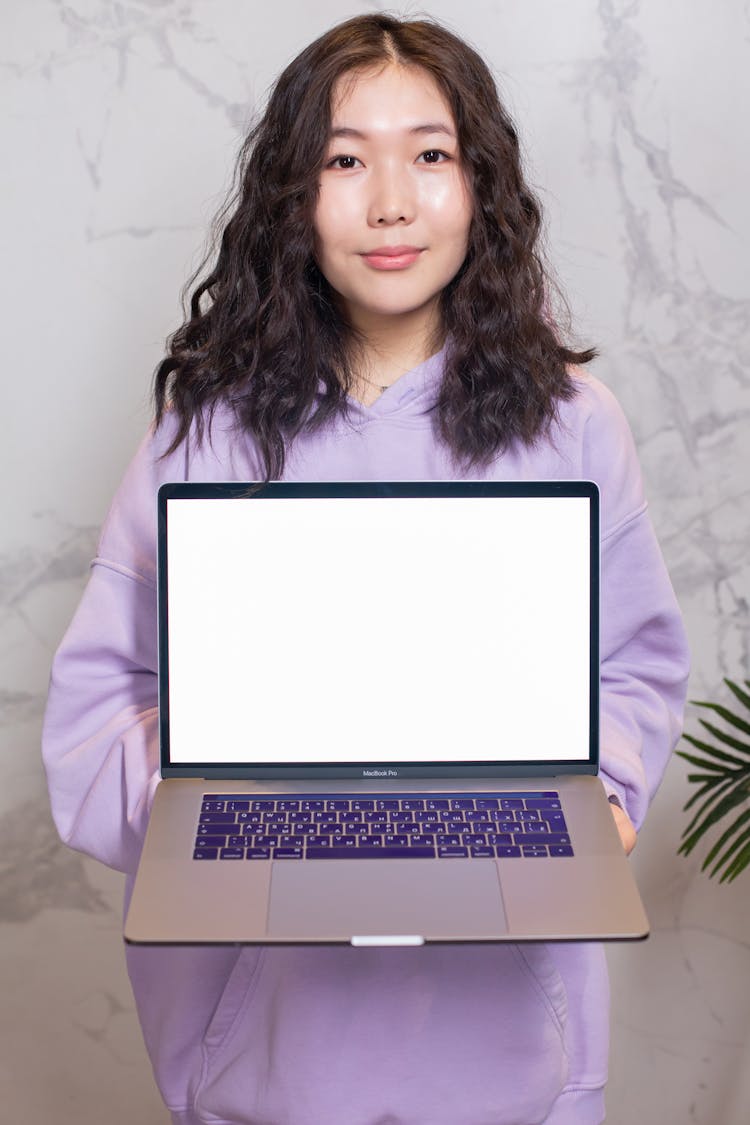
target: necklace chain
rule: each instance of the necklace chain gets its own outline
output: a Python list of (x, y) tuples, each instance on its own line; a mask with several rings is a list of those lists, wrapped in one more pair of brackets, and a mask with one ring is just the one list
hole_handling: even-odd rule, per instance
[(378, 389), (382, 393), (387, 390), (389, 385), (382, 385), (374, 382), (368, 379), (365, 376), (361, 375), (359, 377), (365, 382), (369, 385)]

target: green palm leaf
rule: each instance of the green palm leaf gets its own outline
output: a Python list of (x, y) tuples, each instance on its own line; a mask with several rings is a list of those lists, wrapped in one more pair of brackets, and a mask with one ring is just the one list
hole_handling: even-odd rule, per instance
[[(750, 819), (750, 810), (746, 810), (724, 831), (719, 839), (709, 851), (703, 863), (702, 867), (703, 871), (717, 858), (726, 844)], [(750, 830), (747, 830), (730, 844), (729, 848), (720, 856), (712, 873), (713, 875), (725, 863), (730, 856), (750, 838)]]
[[(739, 686), (733, 682), (727, 679), (723, 680), (733, 693), (746, 708), (750, 712), (750, 695), (739, 688)], [(743, 681), (747, 687), (750, 688), (750, 681)]]
[(723, 706), (704, 701), (693, 701), (696, 706), (701, 706), (714, 711), (717, 714), (726, 722), (734, 726), (746, 734), (750, 735), (750, 723)]
[[(698, 749), (722, 761), (726, 761), (738, 768), (743, 767), (746, 763), (742, 758), (730, 754), (709, 743), (689, 735), (682, 735), (685, 740)], [(726, 742), (730, 736), (726, 736), (720, 729), (702, 720), (698, 720), (708, 731), (716, 737), (722, 737)], [(734, 745), (735, 749), (745, 749), (746, 754), (750, 754), (750, 744), (745, 745), (738, 740), (732, 738), (729, 744)]]
[[(711, 867), (709, 878), (721, 873), (721, 882), (732, 882), (750, 863), (750, 809), (746, 806), (750, 795), (750, 738), (741, 737), (750, 734), (750, 721), (723, 705), (705, 701), (696, 701), (695, 705), (710, 710), (736, 733), (729, 733), (713, 723), (700, 719), (701, 725), (710, 735), (736, 752), (732, 754), (714, 744), (687, 734), (682, 737), (701, 753), (699, 755), (678, 751), (678, 755), (703, 772), (688, 774), (688, 781), (698, 787), (684, 806), (685, 811), (699, 806), (692, 819), (683, 832), (679, 854), (689, 855), (711, 829), (723, 822), (721, 833), (710, 849), (702, 865), (702, 871)], [(725, 683), (734, 696), (750, 716), (750, 694), (728, 678)], [(750, 681), (744, 680), (744, 685), (750, 689)], [(738, 808), (740, 815), (732, 816)]]
[[(732, 784), (732, 779), (711, 778), (711, 784), (707, 783), (701, 788), (685, 806), (685, 812), (701, 797), (712, 788), (713, 790), (704, 802), (699, 807), (695, 815), (685, 830), (682, 836), (687, 836), (705, 813), (707, 813), (710, 806), (720, 799)], [(690, 775), (689, 779), (694, 779), (695, 775)]]
[(750, 842), (744, 847), (739, 854), (726, 869), (719, 882), (732, 881), (750, 862)]
[(679, 850), (683, 854), (688, 855), (700, 841), (707, 831), (735, 809), (740, 804), (744, 803), (747, 796), (737, 792), (733, 786), (696, 825), (692, 832), (684, 831), (683, 836), (683, 842)]
[[(691, 779), (701, 785), (685, 805), (685, 812), (695, 804), (707, 793), (712, 789), (716, 789), (717, 786), (721, 787), (722, 782), (728, 784), (724, 778), (720, 775), (714, 775), (706, 777), (702, 784), (700, 784), (701, 779), (698, 779), (698, 775), (690, 775), (689, 780)], [(714, 792), (708, 799), (698, 812), (697, 817), (702, 810), (716, 795)], [(677, 752), (679, 756), (682, 756), (680, 752)]]

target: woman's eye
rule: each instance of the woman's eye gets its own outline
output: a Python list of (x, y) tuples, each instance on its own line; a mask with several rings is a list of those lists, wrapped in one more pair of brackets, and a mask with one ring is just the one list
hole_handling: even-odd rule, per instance
[(351, 156), (341, 155), (332, 159), (327, 163), (326, 167), (330, 168), (339, 167), (345, 170), (350, 170), (358, 163), (357, 158)]
[(424, 158), (424, 162), (430, 164), (435, 164), (450, 159), (447, 153), (440, 150), (427, 150), (421, 154), (419, 159)]

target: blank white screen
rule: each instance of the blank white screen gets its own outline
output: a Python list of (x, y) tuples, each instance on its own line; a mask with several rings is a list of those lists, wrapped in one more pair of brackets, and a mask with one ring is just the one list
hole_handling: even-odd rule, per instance
[(168, 501), (169, 667), (170, 762), (175, 763), (291, 763), (585, 760), (589, 753), (589, 502), (586, 498), (538, 497), (358, 498), (177, 499)]

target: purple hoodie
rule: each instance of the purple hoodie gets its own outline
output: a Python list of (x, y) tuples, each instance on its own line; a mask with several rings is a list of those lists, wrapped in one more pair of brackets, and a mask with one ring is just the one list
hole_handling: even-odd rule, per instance
[[(126, 947), (127, 963), (145, 1039), (163, 1098), (179, 1125), (575, 1125), (597, 1125), (603, 1120), (609, 1021), (608, 982), (603, 948), (595, 943), (363, 949), (346, 947)], [(44, 733), (44, 755), (55, 822), (66, 843), (127, 874), (127, 902), (158, 777), (155, 498), (162, 481), (257, 480), (262, 474), (253, 442), (234, 431), (228, 411), (216, 411), (210, 444), (189, 442), (161, 461), (175, 429), (172, 417), (148, 434), (123, 480), (104, 526), (86, 592), (54, 661)], [(633, 440), (616, 399), (596, 379), (577, 369), (578, 396), (563, 405), (551, 438), (531, 448), (515, 448), (472, 477), (497, 480), (594, 479), (602, 494), (601, 767), (606, 789), (618, 796), (639, 828), (679, 733), (687, 676), (687, 646), (675, 598), (649, 521)], [(284, 480), (415, 480), (456, 479), (448, 453), (435, 439), (426, 409), (433, 401), (442, 370), (442, 352), (397, 380), (371, 407), (352, 402), (352, 416), (296, 441)]]

